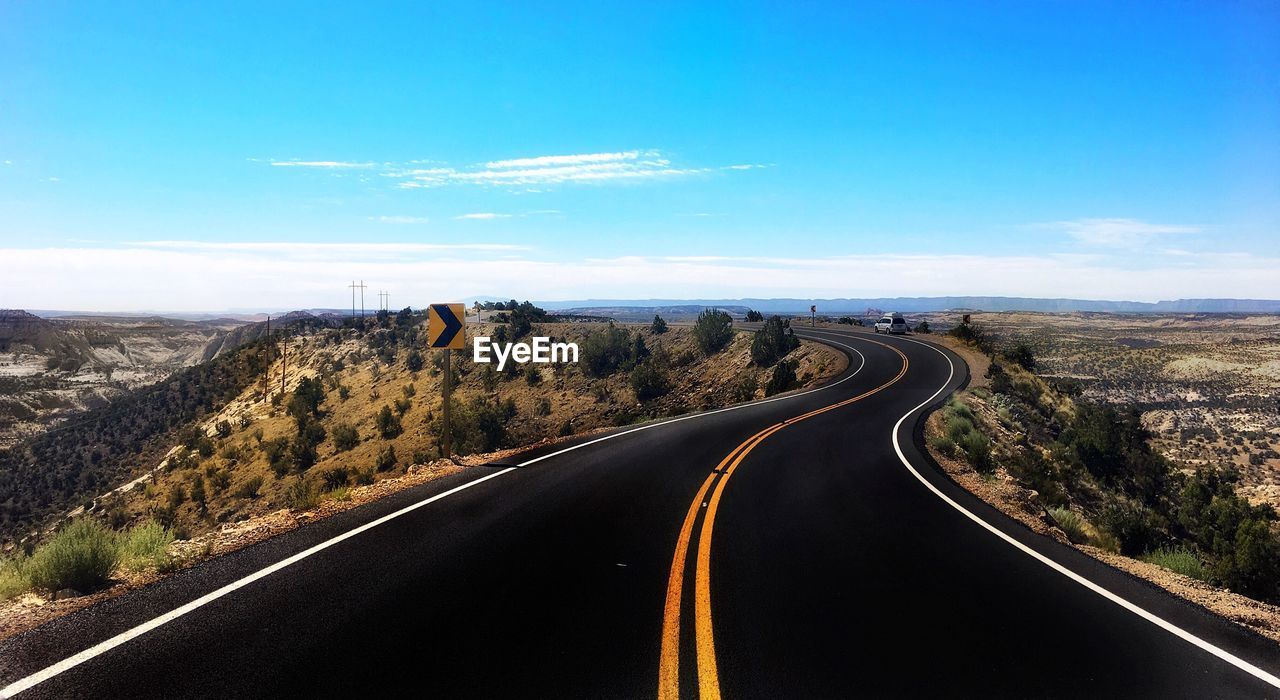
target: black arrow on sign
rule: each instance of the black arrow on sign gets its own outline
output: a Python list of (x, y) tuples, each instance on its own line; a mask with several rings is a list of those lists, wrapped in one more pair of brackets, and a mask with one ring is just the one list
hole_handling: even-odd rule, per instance
[(448, 347), (450, 343), (457, 333), (463, 327), (461, 321), (455, 316), (450, 307), (446, 304), (432, 304), (431, 306), (444, 324), (444, 328), (435, 340), (431, 347), (439, 348)]

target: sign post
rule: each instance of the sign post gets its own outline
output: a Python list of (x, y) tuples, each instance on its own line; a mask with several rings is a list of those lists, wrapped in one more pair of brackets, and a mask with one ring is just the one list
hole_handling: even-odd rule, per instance
[(458, 303), (446, 303), (444, 304), (431, 304), (428, 308), (428, 347), (432, 349), (441, 349), (445, 351), (443, 366), (444, 374), (442, 385), (443, 392), (442, 425), (442, 456), (448, 458), (451, 454), (451, 447), (450, 400), (452, 388), (451, 357), (451, 350), (465, 348), (465, 305)]
[(811, 327), (816, 327), (816, 305), (811, 305)]

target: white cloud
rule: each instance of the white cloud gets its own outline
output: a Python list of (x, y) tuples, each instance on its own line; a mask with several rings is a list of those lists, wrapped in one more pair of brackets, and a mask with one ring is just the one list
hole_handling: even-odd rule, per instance
[(511, 218), (510, 214), (486, 212), (482, 212), (478, 213), (470, 213), (453, 217), (458, 220), (489, 220), (507, 218)]
[[(624, 152), (566, 155), (544, 156), (491, 161), (485, 164), (485, 168), (496, 169), (518, 167), (540, 167), (566, 165), (576, 165), (605, 162), (635, 160), (641, 155), (640, 151), (633, 150)], [(658, 155), (657, 151), (646, 151), (645, 155)]]
[(370, 220), (385, 224), (426, 224), (430, 220), (426, 217), (395, 215), (389, 216), (383, 215), (384, 216), (369, 217)]
[(1162, 236), (1182, 234), (1192, 234), (1200, 232), (1200, 227), (1187, 225), (1156, 224), (1130, 218), (1086, 218), (1076, 220), (1055, 222), (1041, 226), (1065, 232), (1080, 243), (1098, 246), (1121, 248), (1136, 248), (1141, 247)]
[(373, 168), (376, 164), (367, 162), (325, 161), (305, 161), (292, 160), (288, 161), (271, 161), (270, 165), (278, 167), (297, 167), (331, 169), (364, 169)]
[(348, 307), (350, 278), (362, 278), (411, 305), (483, 294), (511, 295), (534, 299), (617, 298), (938, 296), (949, 295), (1031, 296), (1148, 301), (1200, 297), (1273, 298), (1280, 287), (1280, 257), (1222, 253), (1175, 259), (1137, 260), (1130, 256), (849, 255), (823, 258), (700, 256), (586, 258), (553, 260), (503, 244), (359, 243), (218, 243), (179, 241), (148, 241), (126, 246), (93, 244), (80, 247), (0, 249), (8, 271), (0, 281), (0, 297), (11, 306), (92, 310), (220, 310), (229, 308)]
[(719, 170), (741, 170), (766, 166), (753, 164), (728, 166), (721, 168), (697, 167), (676, 165), (657, 150), (632, 150), (617, 152), (539, 156), (490, 161), (486, 163), (455, 167), (435, 164), (431, 167), (413, 167), (416, 161), (400, 164), (351, 163), (336, 161), (273, 161), (270, 165), (338, 169), (378, 169), (381, 176), (395, 180), (395, 186), (404, 189), (420, 189), (467, 185), (503, 187), (530, 192), (542, 191), (540, 187), (568, 183), (599, 183), (667, 179), (709, 173)]

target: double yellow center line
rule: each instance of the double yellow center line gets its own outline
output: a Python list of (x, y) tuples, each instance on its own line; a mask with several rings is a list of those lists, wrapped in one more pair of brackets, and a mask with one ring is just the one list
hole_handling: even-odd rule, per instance
[[(679, 534), (670, 571), (665, 603), (661, 648), (658, 695), (661, 700), (673, 700), (679, 697), (679, 659), (681, 604), (688, 550), (699, 513), (705, 501), (706, 513), (702, 520), (698, 541), (694, 588), (696, 657), (700, 698), (720, 699), (720, 692), (712, 626), (710, 591), (710, 556), (713, 527), (718, 507), (728, 480), (745, 458), (756, 446), (781, 429), (823, 413), (849, 405), (877, 393), (898, 382), (907, 372), (909, 365), (906, 355), (896, 348), (881, 342), (864, 340), (888, 348), (900, 356), (903, 364), (898, 374), (885, 383), (859, 395), (787, 419), (761, 430), (734, 448), (705, 479), (690, 505)], [(715, 484), (709, 501), (703, 500)]]

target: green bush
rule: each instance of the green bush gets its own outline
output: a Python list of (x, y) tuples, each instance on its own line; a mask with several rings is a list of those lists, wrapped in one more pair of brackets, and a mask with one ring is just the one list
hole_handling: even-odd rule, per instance
[(643, 362), (635, 367), (630, 374), (630, 384), (638, 401), (645, 402), (666, 394), (671, 388), (670, 382), (664, 369), (659, 362), (650, 360)]
[(360, 439), (358, 431), (355, 427), (347, 423), (339, 423), (333, 427), (332, 434), (335, 449), (340, 452), (350, 450), (357, 446)]
[(655, 335), (660, 335), (666, 333), (668, 330), (668, 326), (664, 319), (662, 319), (659, 315), (655, 314), (654, 318), (650, 326), (650, 332)]
[(776, 364), (765, 388), (765, 395), (770, 396), (791, 390), (797, 386), (798, 382), (795, 370), (797, 366), (797, 362), (790, 360), (785, 360)]
[(761, 367), (767, 367), (771, 366), (800, 345), (800, 341), (786, 323), (779, 316), (771, 316), (762, 327), (753, 334), (750, 352), (752, 360), (755, 364)]
[(1104, 508), (1101, 515), (1101, 523), (1104, 529), (1115, 537), (1119, 544), (1119, 553), (1133, 557), (1138, 556), (1155, 548), (1162, 538), (1156, 515), (1149, 509), (1139, 504), (1127, 501), (1113, 501)]
[(1088, 537), (1084, 527), (1084, 520), (1076, 513), (1064, 507), (1054, 507), (1047, 509), (1050, 515), (1058, 526), (1067, 536), (1072, 543), (1087, 543)]
[(152, 519), (135, 526), (124, 535), (120, 547), (120, 559), (124, 566), (134, 569), (149, 568), (165, 571), (171, 564), (168, 548), (175, 538), (174, 533)]
[(311, 482), (303, 478), (299, 478), (290, 488), (287, 493), (289, 506), (292, 510), (299, 511), (305, 511), (314, 508), (318, 502), (318, 495), (317, 490)]
[(1033, 371), (1036, 366), (1036, 360), (1032, 348), (1025, 342), (1019, 342), (1004, 353), (1007, 359), (1017, 364), (1028, 371)]
[(36, 550), (23, 569), (32, 587), (52, 592), (68, 588), (84, 593), (99, 589), (107, 583), (119, 560), (120, 550), (116, 534), (92, 518), (79, 518), (68, 523), (48, 542)]
[(585, 373), (592, 377), (605, 377), (615, 372), (630, 360), (632, 348), (630, 333), (625, 329), (619, 328), (610, 323), (608, 326), (592, 333), (582, 342), (580, 350), (581, 364)]
[(29, 591), (30, 585), (24, 573), (26, 559), (20, 556), (13, 558), (0, 558), (0, 601), (4, 601)]
[(383, 439), (392, 439), (398, 436), (404, 431), (399, 417), (394, 414), (390, 406), (384, 405), (380, 411), (376, 420), (376, 428)]
[(693, 329), (693, 336), (698, 346), (704, 354), (709, 356), (721, 350), (729, 343), (733, 336), (732, 323), (732, 318), (728, 313), (715, 309), (706, 309), (698, 316)]
[(1199, 580), (1208, 580), (1208, 575), (1203, 562), (1195, 553), (1183, 546), (1159, 548), (1141, 557), (1142, 560)]
[(758, 381), (755, 375), (751, 373), (747, 373), (742, 376), (734, 386), (733, 393), (734, 400), (738, 402), (743, 402), (753, 400), (759, 387)]
[(236, 491), (236, 496), (247, 499), (253, 499), (258, 497), (261, 488), (264, 482), (264, 478), (260, 475), (254, 475), (244, 481)]
[(394, 468), (398, 464), (398, 459), (393, 445), (387, 445), (378, 452), (375, 461), (375, 467), (377, 471), (386, 471)]
[(325, 486), (325, 491), (332, 491), (338, 488), (345, 486), (349, 483), (351, 476), (350, 471), (344, 466), (336, 466), (325, 471), (321, 476)]
[(934, 436), (929, 439), (929, 445), (936, 451), (946, 457), (955, 457), (957, 446), (952, 440), (945, 436)]

